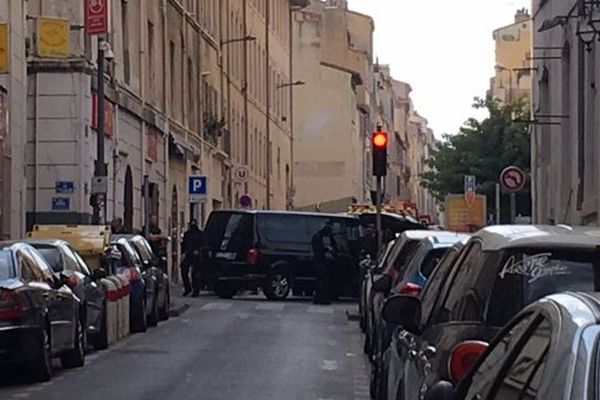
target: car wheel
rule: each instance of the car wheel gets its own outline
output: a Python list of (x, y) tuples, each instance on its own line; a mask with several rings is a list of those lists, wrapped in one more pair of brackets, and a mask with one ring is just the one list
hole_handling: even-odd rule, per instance
[(147, 322), (146, 307), (146, 299), (142, 300), (138, 309), (131, 313), (130, 320), (130, 328), (131, 332), (136, 333), (142, 333), (147, 331), (147, 326), (148, 326)]
[(63, 368), (68, 369), (79, 367), (82, 367), (85, 363), (85, 330), (84, 325), (78, 318), (75, 323), (76, 324), (75, 331), (75, 336), (73, 345), (73, 349), (66, 352), (61, 355), (61, 364)]
[(161, 321), (165, 321), (169, 319), (170, 303), (170, 294), (169, 290), (166, 290), (162, 307), (159, 310), (159, 317)]
[(283, 271), (273, 271), (267, 279), (267, 282), (264, 288), (264, 292), (266, 296), (269, 300), (282, 300), (286, 299), (289, 295), (291, 290), (291, 277), (287, 272)]
[(45, 328), (40, 331), (37, 353), (35, 358), (27, 366), (27, 370), (31, 371), (31, 375), (34, 381), (39, 382), (45, 382), (50, 380), (53, 374), (52, 367), (51, 341), (51, 337), (49, 333), (49, 329)]
[(220, 283), (218, 280), (215, 285), (215, 293), (219, 298), (224, 299), (230, 299), (234, 297), (237, 292), (235, 289), (227, 285), (228, 284)]
[(153, 327), (157, 326), (158, 324), (159, 317), (158, 304), (158, 299), (157, 292), (155, 292), (154, 295), (152, 309), (151, 313), (148, 316), (147, 322), (148, 326)]
[(94, 338), (93, 343), (95, 350), (103, 350), (108, 348), (108, 339), (107, 320), (106, 307), (106, 303), (104, 303), (102, 313), (100, 324), (100, 328), (98, 334)]

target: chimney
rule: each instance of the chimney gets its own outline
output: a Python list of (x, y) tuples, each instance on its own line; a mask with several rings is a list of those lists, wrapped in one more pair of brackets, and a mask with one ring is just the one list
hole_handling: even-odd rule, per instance
[(522, 9), (517, 10), (515, 17), (515, 23), (519, 23), (529, 21), (531, 18), (531, 16), (526, 8), (522, 8)]
[(333, 7), (340, 8), (345, 10), (349, 9), (348, 8), (347, 0), (327, 0), (325, 4), (329, 7)]

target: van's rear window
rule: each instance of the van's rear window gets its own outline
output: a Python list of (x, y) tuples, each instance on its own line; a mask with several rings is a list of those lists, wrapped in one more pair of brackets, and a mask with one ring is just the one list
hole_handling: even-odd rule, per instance
[(218, 251), (232, 251), (241, 250), (245, 247), (251, 246), (254, 238), (253, 216), (250, 214), (217, 212), (219, 213), (212, 213), (207, 224), (204, 237), (208, 246), (212, 249)]

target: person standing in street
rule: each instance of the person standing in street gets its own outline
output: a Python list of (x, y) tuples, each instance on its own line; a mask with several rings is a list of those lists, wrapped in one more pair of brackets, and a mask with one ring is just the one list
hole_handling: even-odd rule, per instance
[(114, 234), (125, 234), (127, 233), (125, 227), (123, 226), (123, 222), (122, 218), (118, 217), (117, 217), (112, 220), (111, 225), (111, 233)]
[(331, 226), (329, 224), (325, 226), (314, 235), (311, 241), (316, 279), (314, 299), (313, 302), (320, 305), (326, 305), (331, 304), (331, 289), (330, 285), (332, 264), (334, 261), (334, 253), (336, 248)]
[[(188, 296), (191, 292), (193, 297), (198, 297), (200, 289), (199, 275), (200, 273), (201, 251), (203, 244), (203, 233), (198, 226), (197, 220), (192, 219), (189, 224), (188, 229), (184, 234), (181, 246), (183, 260), (180, 266), (182, 279), (184, 286), (184, 291), (183, 296)], [(191, 282), (190, 279), (190, 270), (191, 272)]]
[[(163, 243), (167, 238), (163, 235), (161, 230), (158, 225), (158, 217), (156, 214), (152, 214), (150, 218), (150, 223), (148, 227), (148, 236), (146, 237), (155, 255), (159, 257), (163, 255)], [(142, 231), (145, 236), (146, 233), (146, 226), (142, 226)]]

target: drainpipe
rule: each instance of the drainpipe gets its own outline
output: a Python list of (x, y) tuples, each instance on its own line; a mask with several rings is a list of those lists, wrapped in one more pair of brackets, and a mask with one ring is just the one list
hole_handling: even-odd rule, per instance
[[(248, 41), (244, 40), (243, 43), (244, 47), (243, 48), (243, 83), (242, 87), (244, 99), (244, 165), (249, 168), (249, 112), (248, 89)], [(245, 38), (248, 34), (247, 15), (247, 0), (243, 0), (243, 35)], [(249, 185), (247, 181), (244, 185), (244, 191), (246, 195), (249, 191)], [(233, 199), (236, 203), (239, 199)]]
[(265, 36), (266, 58), (265, 72), (266, 74), (265, 84), (266, 88), (266, 109), (265, 113), (266, 117), (266, 160), (267, 164), (266, 173), (266, 208), (267, 210), (271, 209), (271, 201), (270, 197), (271, 187), (271, 166), (272, 160), (270, 124), (270, 99), (271, 79), (269, 71), (270, 53), (270, 36), (269, 32), (270, 18), (270, 1), (266, 0), (265, 25)]

